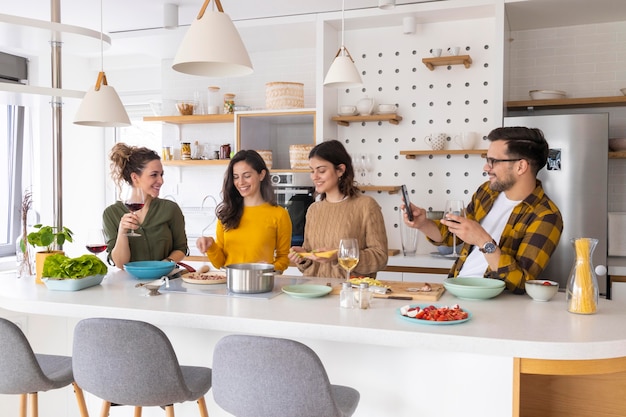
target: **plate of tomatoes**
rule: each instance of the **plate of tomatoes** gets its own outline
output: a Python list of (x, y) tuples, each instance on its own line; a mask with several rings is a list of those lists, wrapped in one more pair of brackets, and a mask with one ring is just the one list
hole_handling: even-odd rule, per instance
[(462, 308), (457, 304), (450, 306), (443, 306), (423, 304), (415, 304), (402, 306), (397, 311), (398, 316), (402, 319), (409, 322), (430, 325), (446, 325), (459, 324), (468, 321), (472, 316), (471, 312)]

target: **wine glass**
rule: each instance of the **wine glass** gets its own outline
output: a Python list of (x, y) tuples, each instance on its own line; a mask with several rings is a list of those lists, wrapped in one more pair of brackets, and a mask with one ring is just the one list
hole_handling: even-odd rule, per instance
[(353, 164), (355, 179), (358, 184), (363, 185), (364, 185), (364, 177), (363, 179), (364, 172), (363, 163), (360, 152), (353, 155)]
[(356, 267), (359, 261), (359, 247), (357, 239), (353, 238), (347, 238), (345, 239), (341, 239), (340, 242), (338, 254), (338, 263), (343, 269), (347, 271), (347, 280), (349, 280), (351, 271)]
[[(459, 216), (465, 216), (465, 211), (464, 202), (461, 200), (447, 200), (444, 211), (444, 216), (451, 214)], [(456, 250), (456, 234), (453, 234), (453, 252), (448, 256), (453, 257), (458, 257), (458, 254)]]
[(362, 159), (362, 163), (364, 168), (366, 181), (367, 185), (371, 185), (372, 184), (371, 173), (373, 170), (372, 158), (370, 154), (368, 152), (367, 154), (363, 154)]
[[(137, 211), (142, 209), (145, 203), (145, 199), (143, 191), (140, 187), (131, 186), (126, 189), (124, 200), (125, 205), (133, 214)], [(127, 236), (142, 236), (134, 230), (130, 230), (127, 234)]]
[(104, 233), (102, 229), (90, 229), (88, 232), (86, 242), (86, 249), (90, 252), (96, 255), (102, 252), (107, 249), (107, 245)]

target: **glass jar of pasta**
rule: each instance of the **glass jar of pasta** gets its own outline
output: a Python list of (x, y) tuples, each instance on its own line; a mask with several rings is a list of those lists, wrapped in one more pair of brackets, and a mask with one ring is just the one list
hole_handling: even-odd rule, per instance
[(575, 251), (575, 259), (574, 264), (570, 273), (566, 288), (566, 298), (567, 308), (569, 312), (580, 314), (592, 314), (596, 313), (599, 299), (599, 288), (596, 274), (592, 262), (592, 254), (599, 240), (591, 238), (576, 238), (572, 240)]

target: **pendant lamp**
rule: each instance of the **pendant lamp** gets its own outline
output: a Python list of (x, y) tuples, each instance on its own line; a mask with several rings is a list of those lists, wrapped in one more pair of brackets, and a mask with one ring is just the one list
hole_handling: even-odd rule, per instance
[(345, 0), (342, 0), (342, 17), (341, 40), (341, 46), (338, 51), (332, 64), (327, 73), (323, 84), (328, 87), (342, 88), (355, 87), (362, 85), (363, 83), (360, 75), (349, 52), (344, 44), (345, 21), (344, 17), (345, 9)]
[(205, 0), (196, 19), (192, 23), (179, 47), (173, 62), (172, 69), (185, 74), (213, 77), (241, 76), (252, 74), (253, 68), (248, 53), (238, 32), (229, 16), (224, 13), (220, 0), (215, 0), (218, 11), (205, 11), (211, 0)]
[(117, 93), (113, 87), (108, 85), (106, 77), (103, 68), (103, 45), (102, 0), (100, 2), (100, 13), (101, 17), (100, 26), (101, 64), (101, 70), (98, 74), (96, 84), (87, 91), (79, 107), (74, 120), (74, 124), (87, 126), (108, 127), (122, 127), (131, 125), (128, 115)]

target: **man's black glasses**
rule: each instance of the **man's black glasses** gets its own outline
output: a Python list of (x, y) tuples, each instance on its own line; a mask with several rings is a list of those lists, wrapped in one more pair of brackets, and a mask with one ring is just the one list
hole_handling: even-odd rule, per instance
[(506, 159), (498, 159), (487, 157), (485, 157), (486, 163), (490, 168), (493, 168), (494, 164), (501, 162), (514, 162), (522, 160), (524, 158)]

